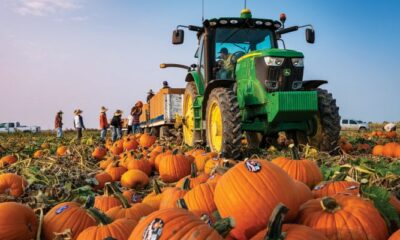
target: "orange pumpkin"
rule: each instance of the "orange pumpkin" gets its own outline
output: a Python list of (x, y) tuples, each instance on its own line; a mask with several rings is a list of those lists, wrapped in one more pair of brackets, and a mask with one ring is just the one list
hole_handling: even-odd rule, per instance
[(124, 167), (116, 166), (116, 163), (115, 163), (108, 166), (105, 171), (109, 174), (111, 175), (113, 181), (120, 181), (122, 174), (123, 174), (128, 170)]
[(139, 143), (141, 147), (145, 148), (149, 148), (155, 143), (156, 139), (156, 137), (151, 135), (147, 133), (145, 133), (140, 136), (140, 138)]
[(394, 142), (390, 142), (390, 143), (385, 144), (382, 151), (382, 155), (388, 157), (393, 157), (395, 156), (395, 152), (398, 145), (398, 144)]
[(399, 158), (400, 158), (400, 145), (399, 145), (395, 148), (394, 153), (394, 157)]
[(197, 164), (193, 163), (191, 165), (191, 173), (190, 175), (180, 179), (176, 184), (175, 186), (179, 188), (182, 188), (187, 178), (188, 179), (190, 180), (190, 188), (193, 188), (198, 185), (207, 181), (209, 177), (209, 175), (205, 173), (199, 173), (198, 175), (196, 165)]
[(271, 215), (268, 226), (268, 228), (261, 231), (251, 238), (251, 240), (273, 240), (277, 239), (294, 240), (305, 240), (303, 239), (312, 240), (328, 240), (325, 236), (317, 231), (316, 231), (309, 227), (303, 225), (293, 224), (282, 224), (285, 215), (288, 210), (284, 205), (278, 204)]
[(338, 181), (331, 181), (327, 182), (323, 182), (314, 187), (313, 191), (314, 198), (319, 198), (329, 196), (333, 196), (337, 194), (337, 193), (341, 193), (348, 194), (356, 196), (359, 194), (360, 189), (360, 185), (358, 182)]
[(209, 176), (215, 168), (221, 165), (222, 162), (223, 164), (223, 160), (219, 158), (211, 158), (213, 159), (209, 159), (205, 164), (204, 169), (204, 173), (208, 174)]
[(165, 150), (167, 151), (163, 152), (156, 156), (154, 163), (155, 161), (155, 167), (157, 171), (159, 170), (159, 166), (162, 160), (162, 158), (163, 160), (165, 156), (172, 154), (172, 151), (170, 150)]
[(86, 240), (90, 239), (93, 240), (116, 239), (127, 239), (132, 231), (135, 227), (137, 225), (137, 221), (130, 219), (123, 218), (112, 221), (109, 217), (102, 213), (96, 209), (92, 208), (88, 209), (88, 213), (97, 221), (98, 225), (96, 226), (92, 226), (87, 228), (79, 234), (77, 240)]
[(265, 227), (273, 210), (278, 203), (284, 203), (290, 210), (288, 216), (288, 220), (293, 220), (297, 214), (298, 207), (297, 192), (297, 188), (293, 179), (284, 171), (276, 165), (264, 159), (251, 159), (237, 164), (224, 174), (217, 183), (214, 194), (214, 200), (221, 217), (231, 217), (235, 220), (236, 224), (235, 228), (231, 231), (231, 235), (236, 238), (241, 239), (249, 238)]
[(207, 152), (203, 149), (195, 149), (197, 148), (190, 150), (185, 153), (185, 155), (189, 155), (195, 157), (198, 155), (200, 155), (204, 153), (205, 153)]
[(385, 221), (381, 216), (378, 210), (374, 207), (373, 203), (355, 196), (350, 196), (342, 194), (338, 194), (334, 196), (311, 200), (302, 205), (300, 210), (298, 219), (299, 223), (310, 227), (322, 233), (330, 239), (355, 239), (359, 240), (380, 239), (388, 239), (388, 230)]
[(76, 239), (79, 234), (85, 229), (91, 226), (95, 226), (96, 224), (95, 220), (87, 213), (87, 208), (89, 208), (91, 204), (89, 198), (87, 205), (81, 207), (78, 203), (74, 202), (68, 202), (60, 203), (52, 208), (45, 216), (43, 222), (43, 234), (45, 240), (52, 240), (56, 237), (54, 233), (60, 233), (70, 229), (72, 235), (72, 239)]
[(165, 155), (160, 162), (159, 170), (160, 176), (160, 177), (164, 182), (168, 183), (175, 182), (184, 177), (190, 174), (191, 170), (191, 163), (189, 159), (185, 156), (181, 154), (180, 155), (176, 149), (172, 154)]
[(121, 206), (117, 206), (110, 209), (106, 212), (106, 215), (110, 217), (111, 219), (115, 220), (121, 218), (126, 218), (135, 220), (137, 223), (143, 217), (148, 215), (149, 214), (154, 211), (154, 209), (148, 205), (144, 203), (136, 203), (131, 205), (128, 201), (117, 188), (112, 185), (111, 186), (113, 189), (114, 194), (119, 200), (122, 204)]
[(107, 149), (106, 148), (102, 146), (97, 146), (99, 147), (96, 147), (92, 153), (92, 157), (96, 159), (96, 160), (100, 160), (104, 158), (105, 157), (107, 153)]
[(34, 152), (33, 157), (33, 158), (37, 158), (35, 159), (43, 157), (44, 153), (44, 151), (42, 150), (38, 150)]
[(142, 199), (141, 195), (138, 194), (135, 190), (131, 189), (123, 191), (122, 195), (127, 199), (128, 203), (132, 204), (133, 203), (138, 203), (142, 201)]
[(383, 154), (383, 147), (384, 149), (383, 145), (378, 145), (374, 146), (374, 147), (372, 151), (372, 154), (375, 156), (382, 156)]
[(0, 160), (0, 168), (3, 168), (16, 162), (17, 162), (17, 158), (15, 156), (11, 155), (9, 155), (2, 157)]
[(299, 208), (303, 203), (304, 203), (311, 199), (313, 199), (313, 195), (309, 187), (302, 182), (295, 180), (295, 181), (297, 188), (297, 200)]
[(196, 165), (198, 171), (204, 171), (204, 168), (207, 161), (218, 156), (218, 153), (212, 152), (208, 152), (210, 153), (206, 153), (200, 154), (196, 156), (194, 161)]
[(12, 173), (4, 173), (0, 175), (0, 194), (4, 193), (9, 194), (12, 196), (17, 197), (21, 196), (24, 192), (25, 189), (28, 184), (26, 180), (22, 177), (16, 174)]
[(134, 137), (129, 137), (125, 139), (123, 143), (123, 147), (125, 151), (127, 151), (136, 150), (139, 144)]
[(155, 160), (158, 155), (164, 152), (165, 152), (163, 146), (157, 146), (153, 149), (152, 149), (149, 155), (149, 162), (152, 168), (155, 168)]
[(162, 198), (162, 191), (160, 187), (157, 182), (157, 180), (153, 179), (153, 192), (149, 194), (144, 198), (142, 202), (145, 203), (153, 208), (153, 209), (158, 210), (160, 207), (161, 202)]
[(149, 178), (147, 175), (147, 174), (140, 170), (136, 169), (131, 169), (124, 173), (121, 178), (121, 184), (122, 186), (127, 188), (144, 187), (149, 184)]
[(110, 157), (104, 160), (100, 161), (99, 166), (99, 167), (104, 170), (111, 164), (115, 162), (113, 161), (117, 159), (114, 157)]
[(110, 152), (114, 155), (118, 155), (122, 153), (123, 151), (123, 140), (121, 139), (113, 143), (112, 147), (108, 149), (110, 150)]
[(67, 146), (59, 146), (56, 151), (57, 156), (62, 157), (60, 156), (64, 156), (68, 154), (69, 150)]
[(190, 190), (185, 194), (183, 198), (185, 207), (199, 217), (200, 217), (204, 214), (208, 216), (212, 220), (216, 220), (212, 218), (212, 213), (217, 210), (216, 206), (214, 202), (214, 196), (215, 184), (203, 183)]
[(314, 161), (306, 159), (300, 159), (300, 157), (296, 147), (291, 146), (292, 158), (280, 157), (273, 159), (272, 162), (273, 163), (280, 167), (292, 177), (295, 179), (304, 183), (311, 188), (323, 180), (322, 172)]
[(201, 240), (205, 239), (214, 240), (222, 240), (223, 238), (212, 228), (201, 220), (196, 216), (184, 209), (163, 209), (158, 211), (154, 212), (149, 215), (139, 223), (130, 235), (129, 240), (145, 239), (151, 235), (151, 228), (153, 227), (161, 226), (162, 230), (161, 235), (156, 239), (160, 240), (181, 239)]
[(106, 183), (109, 182), (113, 182), (111, 175), (106, 172), (102, 172), (95, 175), (96, 182), (94, 188), (96, 190), (103, 189)]
[(32, 209), (22, 204), (14, 202), (4, 202), (0, 204), (0, 233), (1, 239), (16, 239), (14, 240), (23, 239), (36, 239), (36, 233), (38, 229), (38, 222), (35, 214)]
[(398, 214), (400, 214), (400, 200), (395, 194), (391, 194), (389, 199), (389, 203), (395, 208)]
[(137, 155), (139, 156), (129, 157), (126, 163), (126, 166), (128, 170), (135, 169), (140, 170), (145, 173), (149, 176), (151, 173), (152, 168), (150, 163), (147, 159), (147, 158), (141, 155)]
[(111, 183), (106, 183), (105, 186), (104, 190), (104, 194), (99, 196), (96, 196), (94, 202), (94, 207), (104, 212), (105, 212), (114, 207), (122, 205), (122, 204), (119, 199), (114, 196), (113, 190), (110, 186), (113, 184)]
[(183, 198), (190, 188), (190, 182), (189, 178), (186, 178), (182, 186), (183, 187), (175, 187), (167, 188), (163, 191), (161, 199), (161, 201), (159, 209), (174, 208), (178, 208), (177, 201), (181, 198)]
[(385, 136), (388, 138), (396, 138), (397, 137), (397, 133), (394, 131), (389, 131), (391, 132), (386, 132)]
[(399, 240), (400, 238), (400, 229), (398, 230), (392, 234), (388, 240)]

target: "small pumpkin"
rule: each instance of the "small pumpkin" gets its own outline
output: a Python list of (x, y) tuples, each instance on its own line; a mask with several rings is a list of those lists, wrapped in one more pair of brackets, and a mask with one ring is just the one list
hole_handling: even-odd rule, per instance
[(210, 217), (210, 219), (214, 222), (215, 219), (211, 216), (217, 209), (217, 208), (214, 202), (214, 196), (215, 184), (203, 183), (190, 190), (185, 194), (183, 198), (185, 207), (199, 217), (205, 214)]
[(119, 218), (126, 218), (135, 220), (137, 223), (143, 217), (148, 215), (149, 214), (154, 211), (154, 209), (148, 205), (144, 203), (136, 203), (131, 205), (128, 201), (122, 194), (119, 190), (113, 187), (113, 191), (115, 196), (119, 199), (122, 204), (121, 206), (117, 206), (110, 209), (106, 212), (106, 216), (107, 214), (111, 219), (115, 220)]
[(195, 156), (195, 160), (194, 161), (199, 172), (200, 171), (204, 171), (204, 168), (207, 161), (218, 156), (218, 153), (212, 152), (208, 152), (210, 153), (205, 153)]
[(172, 151), (171, 150), (167, 150), (157, 155), (154, 161), (154, 165), (157, 171), (159, 170), (159, 166), (162, 160), (162, 158), (163, 160), (165, 156), (172, 154)]
[(33, 157), (33, 158), (37, 159), (43, 157), (44, 155), (44, 150), (38, 150), (34, 152)]
[(377, 145), (373, 147), (372, 154), (375, 156), (382, 156), (383, 154), (383, 145)]
[(200, 173), (197, 172), (197, 168), (195, 163), (192, 163), (191, 166), (191, 173), (190, 175), (180, 179), (176, 184), (175, 186), (179, 188), (182, 188), (187, 178), (188, 179), (190, 180), (190, 188), (193, 188), (198, 185), (207, 181), (209, 177), (209, 175), (205, 173), (204, 172)]
[(153, 185), (153, 192), (149, 194), (144, 198), (142, 202), (145, 203), (153, 208), (153, 209), (158, 210), (160, 207), (161, 202), (162, 198), (162, 191), (157, 181), (158, 180), (153, 179), (152, 183)]
[(289, 146), (292, 153), (292, 158), (280, 157), (273, 159), (272, 162), (273, 163), (280, 167), (292, 177), (295, 179), (304, 183), (311, 188), (323, 180), (322, 172), (314, 161), (306, 159), (300, 159), (300, 157), (297, 148), (293, 144)]
[(38, 222), (35, 214), (33, 210), (27, 206), (20, 203), (12, 202), (4, 202), (0, 204), (0, 233), (1, 239), (13, 240), (26, 239), (36, 239), (36, 235), (38, 228)]
[(117, 158), (114, 156), (113, 156), (99, 162), (99, 167), (104, 170), (110, 165), (114, 163), (114, 161), (118, 159), (119, 158)]
[(96, 160), (100, 160), (104, 158), (105, 157), (107, 153), (107, 149), (106, 148), (102, 146), (97, 146), (99, 147), (96, 147), (92, 153), (92, 157), (96, 159)]
[(107, 216), (103, 213), (94, 208), (88, 209), (88, 213), (97, 221), (98, 225), (96, 226), (92, 226), (87, 228), (79, 234), (77, 240), (86, 240), (90, 239), (93, 240), (116, 239), (127, 239), (132, 231), (135, 227), (138, 222), (132, 219), (121, 218), (114, 221)]
[(385, 221), (381, 216), (378, 210), (374, 207), (373, 203), (355, 196), (350, 196), (342, 194), (338, 194), (330, 197), (325, 197), (311, 200), (302, 205), (299, 213), (298, 220), (299, 223), (310, 227), (320, 232), (330, 239), (347, 239), (351, 236), (352, 239), (362, 240), (377, 239), (388, 239), (388, 230)]
[(2, 157), (0, 160), (0, 168), (2, 168), (6, 166), (10, 165), (16, 162), (17, 162), (17, 158), (13, 155), (9, 155)]
[(140, 136), (140, 138), (139, 143), (141, 147), (145, 148), (149, 148), (155, 143), (156, 139), (156, 137), (147, 133), (145, 133)]
[(123, 143), (123, 147), (125, 151), (137, 150), (135, 149), (137, 149), (139, 144), (134, 137), (129, 137), (125, 139)]
[(178, 153), (178, 150), (175, 150), (172, 154), (168, 154), (163, 157), (160, 162), (159, 169), (160, 177), (164, 182), (168, 183), (175, 182), (184, 177), (190, 174), (191, 170), (191, 163), (189, 159), (185, 156), (181, 154)]
[(178, 208), (177, 202), (179, 199), (184, 197), (186, 193), (190, 190), (190, 179), (186, 178), (182, 186), (180, 187), (173, 187), (165, 189), (162, 194), (161, 201), (159, 209), (174, 208)]
[(337, 193), (341, 193), (348, 194), (356, 196), (359, 194), (360, 188), (360, 184), (357, 182), (352, 182), (346, 181), (340, 180), (342, 181), (333, 181), (323, 182), (314, 187), (313, 192), (314, 198), (319, 198), (327, 196), (333, 196), (337, 194)]
[(112, 147), (109, 149), (112, 154), (114, 155), (118, 155), (122, 153), (123, 151), (123, 140), (121, 139), (113, 143)]
[(104, 212), (105, 212), (111, 208), (122, 205), (122, 204), (119, 199), (114, 196), (113, 191), (111, 187), (112, 183), (106, 183), (104, 189), (104, 194), (99, 196), (96, 196), (95, 199), (94, 203), (94, 207)]
[(87, 213), (87, 209), (93, 205), (93, 199), (88, 197), (88, 200), (84, 206), (82, 206), (75, 202), (66, 202), (58, 204), (48, 211), (44, 217), (43, 224), (43, 234), (45, 240), (53, 240), (55, 237), (55, 233), (60, 233), (66, 231), (68, 228), (72, 234), (72, 239), (76, 239), (79, 234), (85, 229), (91, 226), (95, 226), (96, 224), (95, 220)]
[(26, 180), (22, 177), (16, 174), (12, 173), (2, 173), (4, 174), (0, 174), (0, 194), (5, 193), (9, 194), (12, 196), (17, 197), (21, 196), (24, 192), (26, 187), (28, 184)]
[(62, 157), (60, 156), (64, 156), (68, 154), (69, 150), (67, 146), (59, 146), (56, 151), (57, 156)]
[(105, 171), (109, 174), (111, 175), (113, 181), (120, 181), (121, 177), (127, 170), (125, 167), (117, 166), (117, 162), (114, 162), (114, 163), (108, 166)]
[(136, 191), (132, 189), (128, 189), (128, 190), (123, 191), (122, 195), (127, 199), (128, 203), (132, 204), (133, 203), (137, 203), (142, 202), (142, 196), (137, 193)]
[(126, 163), (126, 166), (128, 170), (135, 169), (140, 170), (145, 173), (149, 176), (151, 173), (152, 168), (150, 163), (145, 156), (141, 155), (136, 155), (138, 156), (129, 157)]
[(398, 230), (391, 235), (388, 240), (399, 240), (400, 238), (400, 229)]
[(113, 182), (111, 175), (106, 172), (102, 172), (95, 175), (96, 183), (94, 186), (95, 191), (96, 190), (103, 189), (106, 183), (109, 182)]
[(136, 169), (131, 169), (124, 173), (121, 178), (121, 185), (124, 187), (129, 188), (144, 187), (149, 184), (149, 178), (147, 174), (140, 170)]
[(385, 136), (387, 137), (385, 138), (391, 138), (392, 139), (397, 137), (397, 133), (394, 131), (389, 131), (391, 132), (386, 132)]

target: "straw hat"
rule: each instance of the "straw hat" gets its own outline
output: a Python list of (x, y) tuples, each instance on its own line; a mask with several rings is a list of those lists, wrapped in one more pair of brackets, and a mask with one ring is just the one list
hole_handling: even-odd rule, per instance
[(100, 112), (102, 113), (104, 113), (109, 110), (105, 107), (103, 106), (102, 106)]
[(123, 112), (120, 110), (116, 110), (115, 114), (113, 115), (117, 116), (121, 116)]
[(74, 114), (78, 114), (77, 115), (83, 112), (81, 111), (83, 110), (77, 109), (74, 111)]

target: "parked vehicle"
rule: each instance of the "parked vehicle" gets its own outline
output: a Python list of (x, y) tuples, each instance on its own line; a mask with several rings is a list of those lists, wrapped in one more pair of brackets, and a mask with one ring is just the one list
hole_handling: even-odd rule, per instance
[(180, 88), (163, 88), (151, 98), (149, 102), (143, 105), (142, 114), (140, 117), (140, 127), (146, 131), (152, 131), (156, 135), (161, 137), (169, 134), (169, 132), (173, 127), (176, 121), (176, 117), (182, 115), (183, 101), (183, 95), (186, 89)]
[(40, 132), (40, 127), (38, 126), (30, 126), (22, 125), (18, 122), (7, 122), (5, 123), (0, 123), (0, 132), (12, 133), (17, 132), (28, 132), (35, 133)]
[(369, 129), (369, 124), (360, 120), (346, 119), (342, 119), (341, 122), (341, 130), (349, 130), (364, 131)]

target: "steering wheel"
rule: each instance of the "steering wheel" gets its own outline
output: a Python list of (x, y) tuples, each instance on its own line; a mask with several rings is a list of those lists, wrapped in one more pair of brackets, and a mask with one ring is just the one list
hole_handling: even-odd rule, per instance
[(233, 56), (231, 59), (232, 64), (236, 64), (236, 63), (238, 59), (246, 54), (244, 51), (237, 51), (231, 55)]

